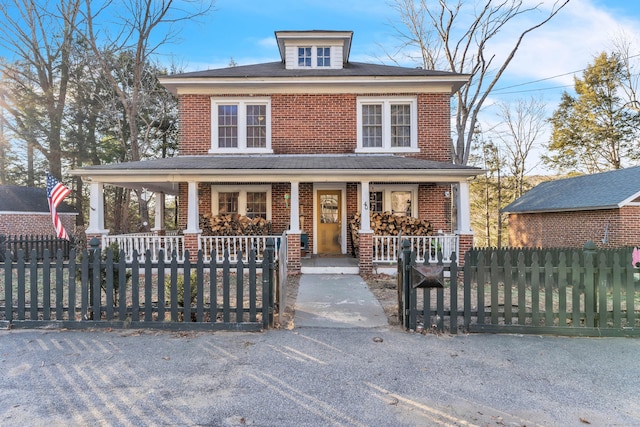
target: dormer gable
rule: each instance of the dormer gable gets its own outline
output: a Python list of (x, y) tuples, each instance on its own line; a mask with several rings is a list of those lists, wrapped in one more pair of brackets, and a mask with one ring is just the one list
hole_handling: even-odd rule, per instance
[(348, 62), (349, 55), (353, 33), (352, 31), (336, 31), (311, 30), (307, 31), (276, 31), (275, 33), (282, 62), (285, 64), (285, 68), (298, 70), (309, 69), (342, 69)]

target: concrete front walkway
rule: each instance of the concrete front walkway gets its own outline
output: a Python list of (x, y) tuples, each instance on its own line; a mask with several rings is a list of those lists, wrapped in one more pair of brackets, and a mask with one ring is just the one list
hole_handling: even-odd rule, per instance
[(294, 327), (356, 328), (372, 328), (388, 325), (386, 316), (379, 302), (369, 289), (366, 283), (359, 275), (345, 274), (303, 274), (300, 279), (297, 299), (295, 307)]

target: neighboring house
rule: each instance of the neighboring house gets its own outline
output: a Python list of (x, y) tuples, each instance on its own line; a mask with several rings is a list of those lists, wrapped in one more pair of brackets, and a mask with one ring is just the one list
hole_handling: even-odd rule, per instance
[[(175, 194), (179, 197), (179, 221), (186, 247), (192, 250), (201, 248), (201, 216), (234, 213), (270, 220), (273, 233), (280, 236), (285, 231), (289, 250), (289, 271), (299, 271), (301, 263), (301, 237), (313, 255), (353, 253), (353, 243), (347, 224), (358, 212), (391, 211), (398, 215), (409, 215), (430, 221), (434, 231), (455, 236), (461, 254), (472, 245), (472, 232), (470, 227), (468, 179), (481, 173), (481, 169), (453, 164), (452, 155), (450, 98), (470, 77), (462, 74), (349, 61), (352, 31), (276, 31), (275, 36), (282, 61), (164, 76), (159, 81), (179, 99), (180, 134), (179, 156), (172, 158), (87, 167), (73, 172), (91, 180), (91, 216), (87, 235), (105, 235), (102, 197), (103, 185), (142, 187), (155, 192)], [(358, 234), (360, 272), (365, 273), (372, 270), (374, 238), (368, 215), (363, 215)], [(452, 197), (456, 197), (457, 217), (451, 219)], [(158, 210), (155, 228), (160, 231), (164, 226), (157, 219), (162, 217)]]
[(586, 242), (590, 240), (600, 247), (614, 247), (636, 245), (640, 244), (640, 166), (624, 169), (545, 182), (538, 185), (503, 209), (508, 215), (509, 245), (519, 247), (583, 247)]
[[(50, 236), (56, 234), (49, 209), (46, 189), (9, 185), (0, 185), (0, 235), (45, 235)], [(77, 212), (63, 201), (58, 206), (57, 210), (62, 223), (69, 234), (73, 234)]]

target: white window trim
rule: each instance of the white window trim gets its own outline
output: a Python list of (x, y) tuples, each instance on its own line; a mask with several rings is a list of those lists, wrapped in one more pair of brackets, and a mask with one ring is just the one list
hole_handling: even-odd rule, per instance
[[(271, 98), (253, 97), (251, 98), (211, 98), (211, 144), (209, 152), (213, 154), (236, 153), (265, 153), (269, 154), (273, 153), (271, 145)], [(246, 121), (246, 105), (266, 105), (266, 147), (262, 148), (247, 148)], [(218, 147), (218, 105), (238, 105), (238, 147)]]
[[(397, 191), (406, 191), (411, 192), (411, 217), (418, 218), (418, 185), (414, 185), (408, 184), (409, 185), (395, 184), (386, 185), (380, 184), (371, 184), (369, 190), (370, 193), (377, 192), (383, 192), (383, 212), (392, 212), (391, 193)], [(361, 206), (360, 199), (360, 188), (358, 191), (358, 205)]]
[[(335, 47), (331, 45), (319, 44), (314, 44), (312, 45), (300, 45), (295, 47), (295, 65), (291, 68), (300, 69), (330, 69), (334, 68), (333, 64), (334, 60), (333, 55), (333, 51)], [(300, 48), (311, 48), (311, 66), (300, 66), (298, 62), (299, 61), (298, 50)], [(320, 48), (330, 48), (330, 53), (329, 57), (330, 61), (330, 65), (326, 66), (318, 66), (318, 60), (317, 49)]]
[(212, 207), (211, 205), (213, 215), (219, 215), (219, 193), (238, 192), (238, 214), (246, 216), (247, 214), (246, 210), (247, 208), (247, 192), (263, 192), (267, 193), (266, 199), (267, 206), (266, 219), (271, 221), (272, 215), (271, 185), (248, 186), (212, 185), (211, 187)]
[[(386, 97), (382, 98), (362, 97), (357, 98), (357, 144), (356, 153), (388, 153), (392, 152), (403, 153), (410, 153), (419, 152), (418, 142), (417, 97)], [(411, 143), (409, 147), (391, 147), (391, 114), (390, 112), (392, 104), (410, 104), (411, 128), (410, 135)], [(382, 147), (363, 147), (363, 135), (362, 128), (363, 124), (362, 115), (362, 105), (379, 105), (382, 104)]]

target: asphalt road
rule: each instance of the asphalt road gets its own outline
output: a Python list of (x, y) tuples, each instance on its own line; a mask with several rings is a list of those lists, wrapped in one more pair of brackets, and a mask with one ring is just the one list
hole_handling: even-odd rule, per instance
[(567, 338), (528, 336), (490, 335), (435, 336), (407, 333), (397, 328), (386, 327), (370, 329), (304, 328), (253, 333), (226, 332), (208, 333), (181, 333), (138, 331), (0, 331), (0, 426), (55, 425), (102, 425), (125, 426), (161, 425), (256, 426), (531, 426), (640, 425), (640, 340), (617, 338)]

